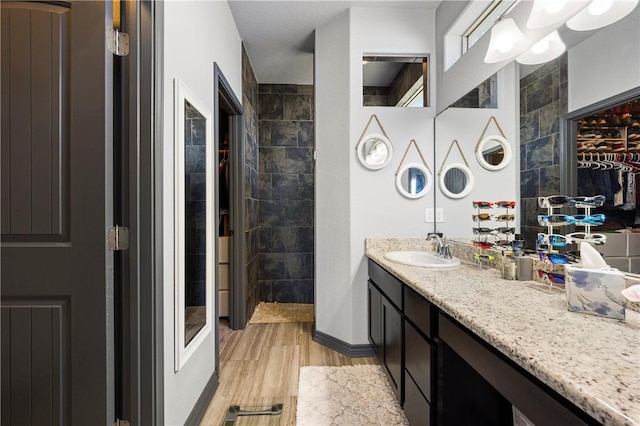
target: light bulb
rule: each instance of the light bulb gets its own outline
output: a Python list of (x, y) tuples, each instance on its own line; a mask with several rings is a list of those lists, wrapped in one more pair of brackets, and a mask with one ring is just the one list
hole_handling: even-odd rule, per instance
[(618, 21), (632, 12), (638, 4), (638, 0), (593, 0), (588, 6), (566, 22), (567, 27), (573, 30), (580, 31), (589, 31), (604, 27)]
[(510, 51), (513, 47), (514, 43), (513, 42), (510, 38), (504, 37), (497, 40), (496, 45), (497, 50), (501, 53), (506, 53)]
[(587, 6), (590, 0), (533, 0), (533, 5), (527, 23), (527, 27), (534, 29), (549, 27), (563, 22)]
[(551, 33), (547, 36), (533, 45), (529, 50), (516, 59), (519, 63), (531, 65), (543, 63), (556, 58), (562, 54), (565, 50), (565, 46), (556, 30)]
[(534, 44), (531, 48), (531, 52), (537, 55), (541, 54), (548, 50), (549, 46), (549, 42), (544, 39)]
[(566, 0), (551, 0), (546, 4), (545, 8), (545, 12), (551, 14), (555, 14), (559, 12), (564, 8), (566, 4)]
[(515, 22), (512, 18), (506, 18), (496, 23), (491, 29), (489, 46), (485, 58), (485, 63), (493, 63), (511, 59), (525, 50), (530, 46), (530, 42), (520, 30)]
[(611, 7), (613, 3), (613, 0), (593, 0), (593, 2), (588, 6), (588, 10), (591, 15), (598, 16), (603, 14), (607, 12)]

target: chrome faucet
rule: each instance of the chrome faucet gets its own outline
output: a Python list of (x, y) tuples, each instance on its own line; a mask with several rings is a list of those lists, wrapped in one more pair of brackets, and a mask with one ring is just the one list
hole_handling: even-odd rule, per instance
[(427, 236), (427, 242), (433, 239), (437, 239), (437, 247), (436, 252), (437, 256), (443, 258), (448, 259), (452, 258), (449, 247), (447, 243), (445, 238), (442, 238), (441, 234), (437, 233), (429, 233)]

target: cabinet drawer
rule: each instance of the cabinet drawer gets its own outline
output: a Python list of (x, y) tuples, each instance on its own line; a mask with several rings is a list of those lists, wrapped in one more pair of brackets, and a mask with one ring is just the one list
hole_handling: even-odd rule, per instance
[(401, 310), (403, 309), (402, 300), (403, 283), (373, 261), (369, 259), (369, 277), (389, 300)]
[(429, 402), (433, 400), (431, 396), (432, 358), (434, 353), (434, 349), (424, 337), (409, 323), (405, 321), (405, 368), (413, 378), (417, 385)]
[(404, 286), (404, 301), (405, 305), (404, 309), (405, 315), (410, 321), (414, 323), (423, 334), (430, 338), (434, 336), (431, 318), (432, 305), (424, 297), (408, 286)]
[(405, 370), (405, 399), (403, 408), (410, 425), (415, 426), (429, 426), (431, 423), (431, 408), (429, 402), (424, 397), (410, 375)]
[(383, 355), (382, 359), (398, 401), (403, 402), (401, 401), (402, 391), (402, 380), (403, 376), (402, 361), (403, 338), (402, 333), (402, 314), (388, 300), (382, 297), (382, 309)]
[(369, 319), (368, 332), (369, 330), (369, 341), (373, 346), (377, 354), (381, 354), (382, 342), (382, 297), (380, 291), (369, 280), (368, 285), (368, 297), (369, 305), (368, 309)]

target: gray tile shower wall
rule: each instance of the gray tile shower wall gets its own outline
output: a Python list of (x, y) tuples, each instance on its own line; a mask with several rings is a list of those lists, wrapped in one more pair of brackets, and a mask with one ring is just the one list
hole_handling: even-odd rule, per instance
[(457, 108), (497, 108), (497, 74), (494, 74), (457, 101), (451, 106)]
[(186, 227), (186, 265), (185, 300), (187, 306), (201, 306), (205, 304), (206, 297), (205, 290), (205, 264), (206, 250), (205, 241), (206, 221), (205, 212), (206, 200), (205, 183), (206, 171), (205, 167), (206, 149), (206, 121), (196, 110), (195, 113), (187, 113), (185, 127), (185, 193), (186, 203), (185, 207)]
[(560, 118), (567, 113), (568, 105), (567, 83), (568, 79), (567, 66), (567, 53), (520, 79), (520, 139), (521, 201), (520, 205), (521, 229), (527, 248), (535, 248), (536, 235), (542, 229), (537, 222), (537, 215), (543, 213), (537, 202), (537, 197), (558, 194), (560, 190), (560, 175), (559, 154), (561, 141), (559, 132)]
[(294, 303), (314, 303), (314, 174), (315, 166), (313, 157), (314, 145), (314, 115), (313, 86), (303, 85), (260, 84), (258, 90), (259, 115), (258, 182), (259, 189), (258, 278), (261, 300), (269, 302)]
[(243, 97), (242, 101), (245, 114), (245, 178), (244, 186), (245, 198), (245, 216), (244, 220), (245, 230), (246, 260), (245, 258), (247, 295), (245, 303), (248, 320), (260, 301), (260, 293), (258, 283), (258, 235), (259, 231), (258, 214), (259, 209), (258, 148), (259, 127), (258, 116), (258, 83), (243, 45), (242, 57)]

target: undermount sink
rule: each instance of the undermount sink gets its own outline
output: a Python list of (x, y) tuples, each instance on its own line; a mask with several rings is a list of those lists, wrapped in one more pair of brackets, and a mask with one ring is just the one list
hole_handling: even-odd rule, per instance
[(440, 269), (449, 268), (456, 268), (461, 264), (460, 259), (453, 257), (448, 259), (437, 256), (435, 253), (427, 251), (394, 251), (392, 252), (387, 252), (384, 256), (384, 258), (390, 261), (406, 265), (423, 267), (428, 268), (436, 268)]

